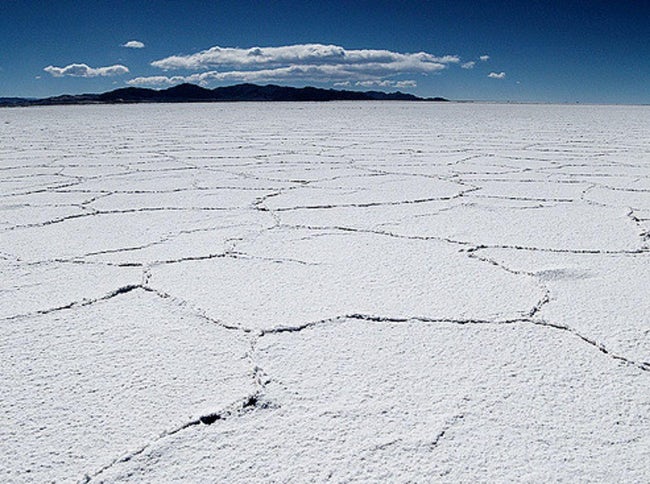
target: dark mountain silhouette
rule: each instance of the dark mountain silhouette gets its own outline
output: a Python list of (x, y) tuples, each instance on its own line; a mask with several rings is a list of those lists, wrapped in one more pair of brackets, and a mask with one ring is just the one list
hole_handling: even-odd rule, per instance
[(300, 88), (272, 85), (241, 84), (210, 89), (191, 84), (181, 84), (176, 86), (160, 90), (133, 87), (123, 88), (99, 94), (64, 95), (42, 99), (0, 98), (0, 106), (60, 105), (79, 104), (149, 103), (198, 102), (283, 101), (288, 102), (303, 101), (447, 101), (442, 98), (423, 98), (397, 91), (390, 93), (375, 91), (362, 92), (358, 91), (326, 89), (311, 87)]
[(0, 106), (7, 105), (12, 105), (21, 104), (27, 102), (33, 101), (36, 99), (31, 98), (9, 97), (0, 97)]

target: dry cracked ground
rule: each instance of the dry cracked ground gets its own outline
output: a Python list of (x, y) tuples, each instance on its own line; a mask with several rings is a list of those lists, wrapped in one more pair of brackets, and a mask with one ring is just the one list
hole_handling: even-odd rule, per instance
[(50, 107), (0, 110), (0, 325), (0, 479), (4, 482), (334, 481), (605, 481), (648, 482), (650, 471), (650, 107), (468, 105), (400, 103), (250, 104)]

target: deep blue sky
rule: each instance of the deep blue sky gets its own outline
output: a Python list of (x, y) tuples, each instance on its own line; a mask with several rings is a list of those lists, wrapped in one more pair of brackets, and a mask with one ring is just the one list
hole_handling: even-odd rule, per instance
[[(347, 80), (351, 89), (367, 89), (356, 82), (385, 82), (390, 91), (401, 81), (412, 81), (399, 89), (427, 96), (439, 95), (454, 99), (513, 101), (618, 103), (650, 103), (650, 0), (564, 1), (359, 1), (301, 2), (279, 1), (96, 1), (48, 1), (0, 0), (0, 96), (42, 96), (65, 93), (98, 92), (125, 86), (131, 78), (155, 76), (186, 76), (203, 72), (224, 72), (266, 69), (270, 66), (221, 64), (166, 71), (149, 63), (174, 55), (189, 55), (214, 47), (276, 47), (304, 44), (323, 44), (343, 47), (347, 52), (363, 49), (383, 49), (399, 54), (423, 52), (436, 56), (457, 55), (459, 62), (443, 62), (439, 71), (424, 71), (420, 68), (382, 72), (379, 68), (368, 77), (367, 66), (361, 66), (357, 76), (332, 78), (318, 74), (310, 79), (287, 77), (269, 82), (298, 86), (307, 84), (330, 87)], [(48, 66), (63, 68), (78, 62), (96, 68), (124, 65), (130, 72), (111, 76), (84, 77), (54, 76), (43, 70)], [(120, 46), (131, 39), (145, 43), (145, 48), (133, 49)], [(205, 80), (209, 87), (236, 83), (238, 80)], [(301, 61), (288, 60), (270, 67), (289, 67)], [(461, 68), (462, 63), (475, 62), (473, 69)], [(504, 79), (487, 76), (504, 72)], [(489, 61), (479, 61), (480, 55), (489, 55)]]

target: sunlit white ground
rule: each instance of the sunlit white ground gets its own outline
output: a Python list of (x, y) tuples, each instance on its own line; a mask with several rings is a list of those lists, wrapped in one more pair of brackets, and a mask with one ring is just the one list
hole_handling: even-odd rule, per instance
[(650, 473), (650, 107), (545, 106), (406, 103), (245, 104), (78, 106), (0, 110), (0, 480), (4, 482), (135, 482), (413, 481), (648, 482)]

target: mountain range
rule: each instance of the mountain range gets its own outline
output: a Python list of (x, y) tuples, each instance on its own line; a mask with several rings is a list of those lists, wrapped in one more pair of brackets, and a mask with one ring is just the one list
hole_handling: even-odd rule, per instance
[(160, 90), (144, 88), (128, 87), (97, 94), (64, 95), (40, 99), (0, 97), (0, 106), (64, 105), (85, 104), (151, 103), (207, 102), (280, 101), (288, 102), (305, 101), (448, 101), (442, 97), (424, 98), (398, 91), (389, 93), (377, 91), (358, 91), (327, 89), (308, 87), (299, 88), (275, 85), (240, 84), (209, 89), (187, 83)]

